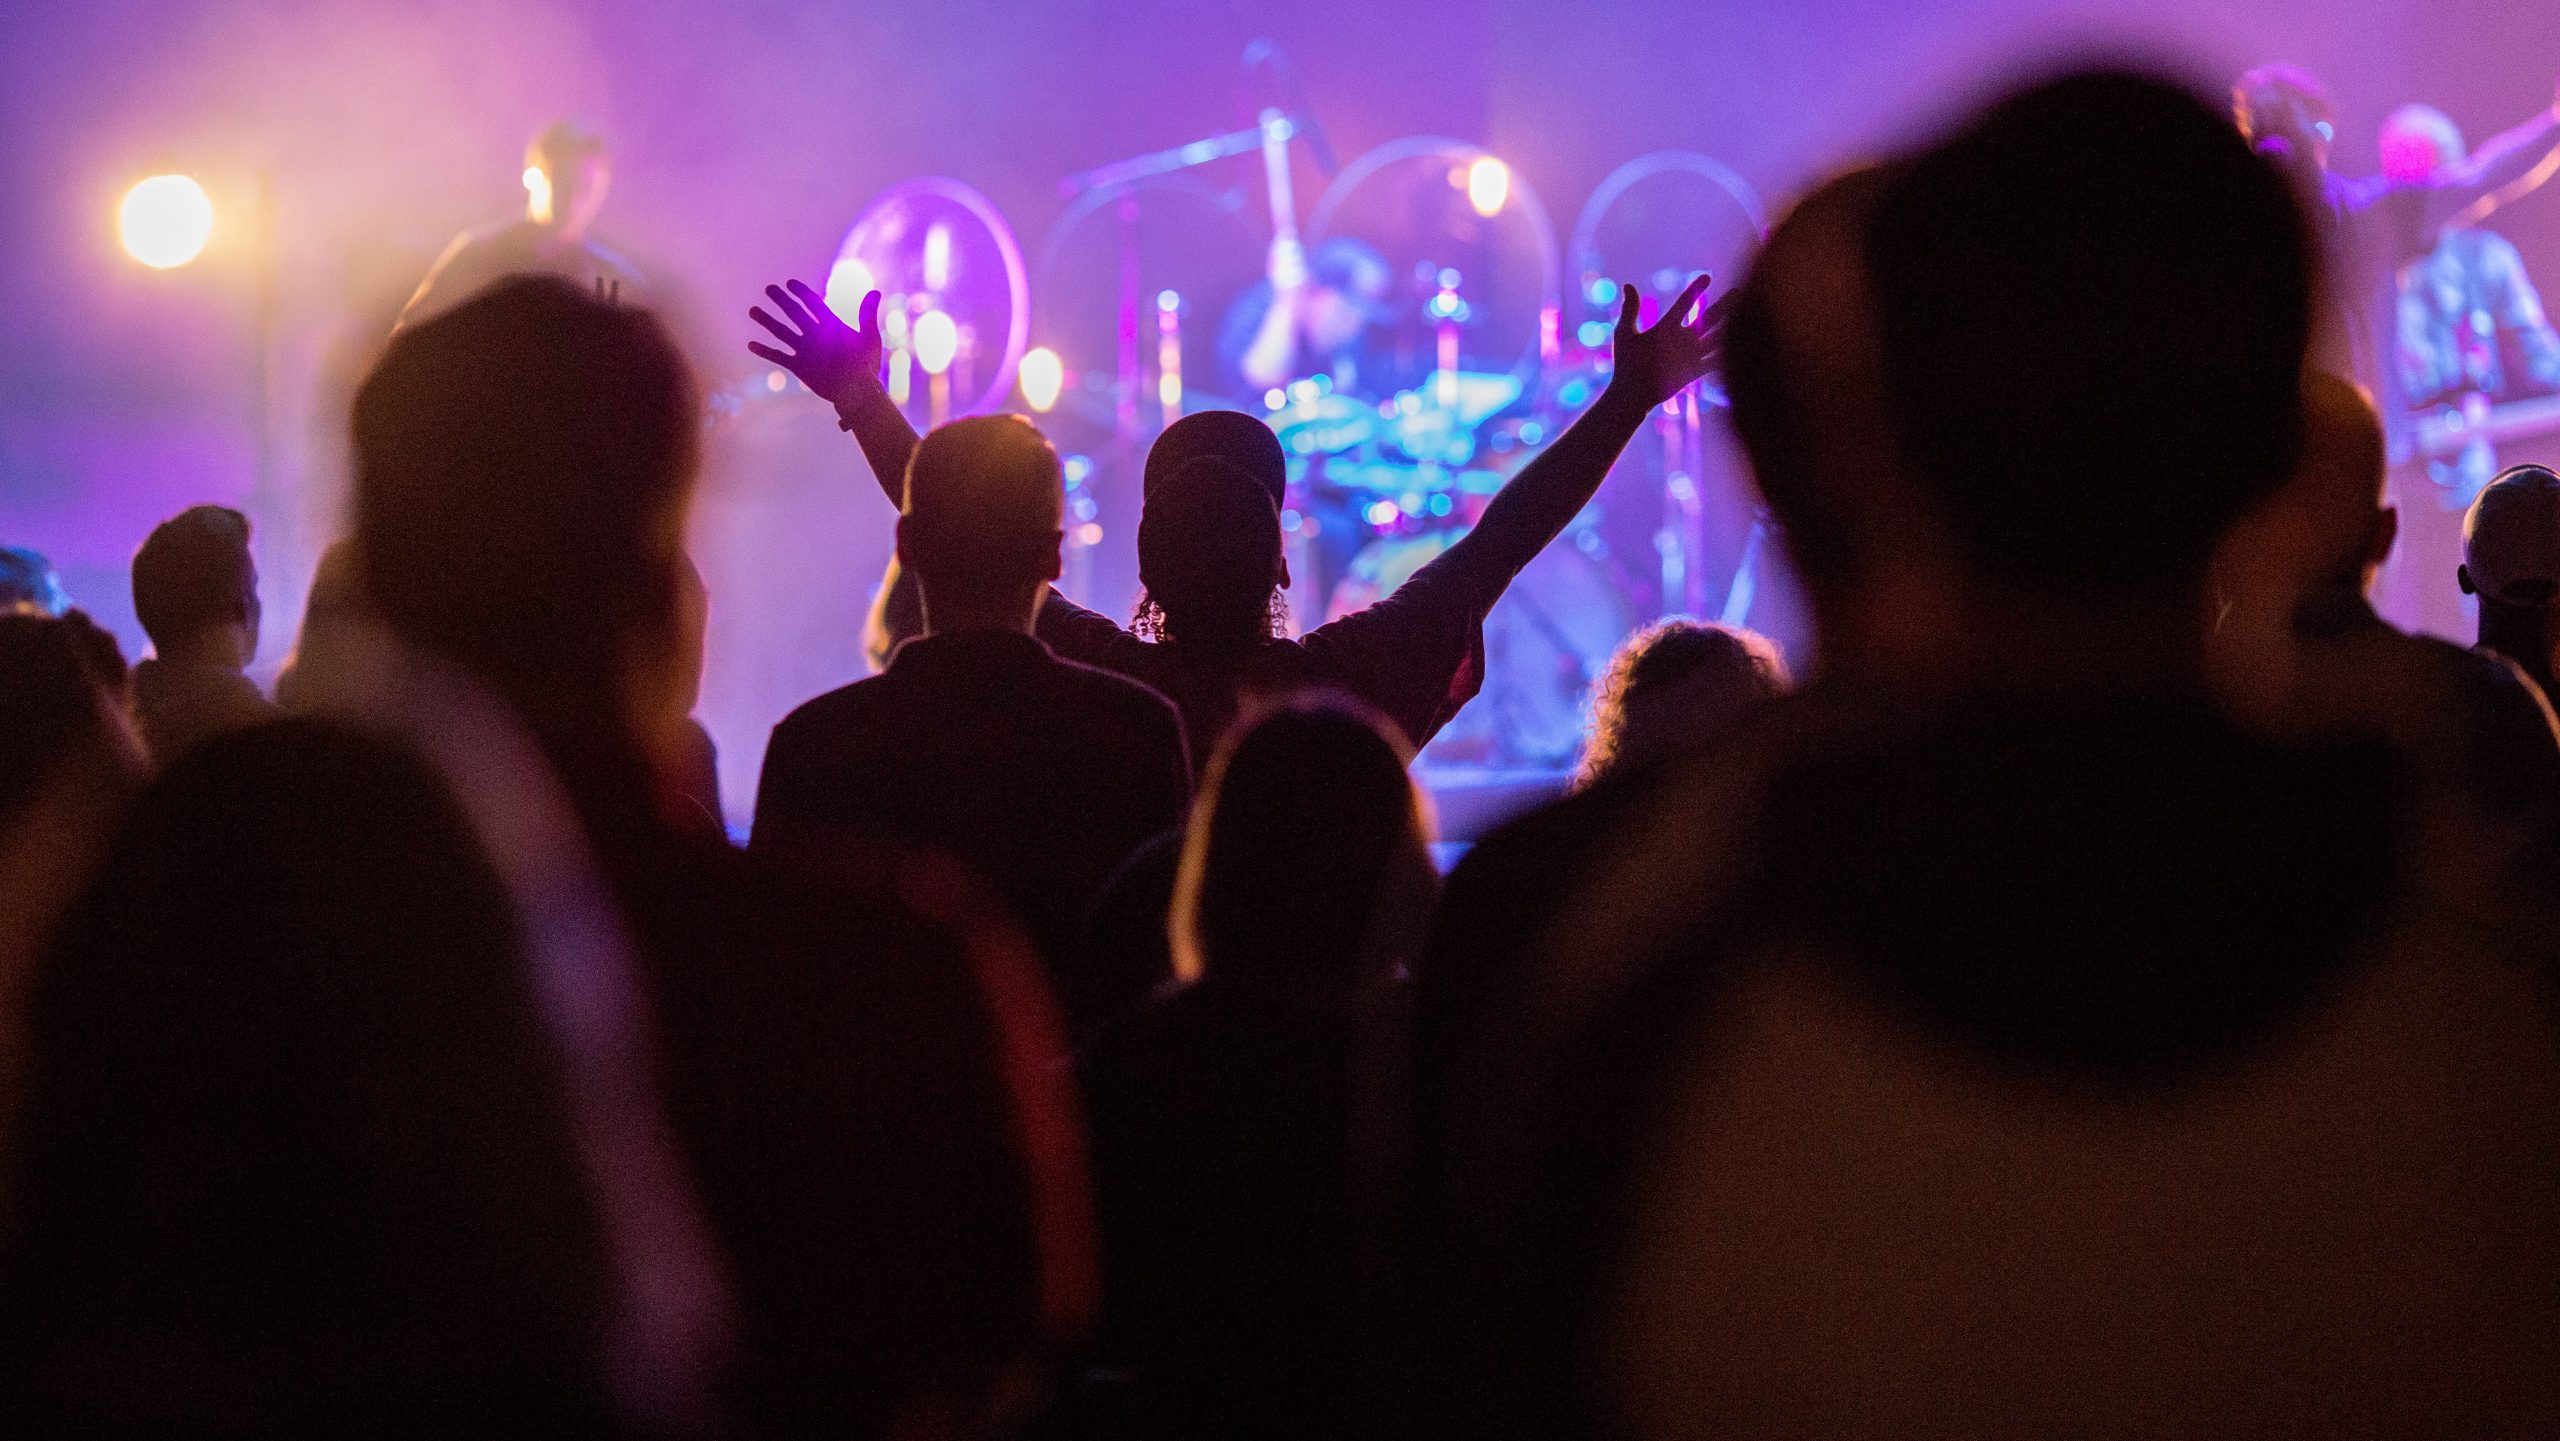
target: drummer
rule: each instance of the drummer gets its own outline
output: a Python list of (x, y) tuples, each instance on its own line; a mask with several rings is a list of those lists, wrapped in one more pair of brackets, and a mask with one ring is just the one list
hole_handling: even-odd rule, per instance
[[(1393, 359), (1376, 340), (1392, 315), (1393, 269), (1374, 247), (1346, 236), (1325, 240), (1310, 253), (1296, 236), (1282, 234), (1270, 246), (1264, 279), (1244, 289), (1227, 308), (1218, 333), (1218, 361), (1233, 394), (1259, 395), (1288, 390), (1298, 381), (1322, 376), (1330, 393), (1372, 401), (1391, 394), (1398, 378), (1389, 374)], [(1365, 540), (1358, 498), (1339, 489), (1317, 485), (1298, 498), (1309, 561), (1307, 580), (1314, 614), (1301, 616), (1309, 626), (1323, 619), (1327, 598)]]
[(1247, 288), (1227, 307), (1218, 335), (1218, 360), (1236, 394), (1259, 395), (1319, 374), (1328, 377), (1333, 392), (1374, 398), (1385, 393), (1384, 359), (1370, 355), (1371, 329), (1391, 316), (1392, 271), (1383, 256), (1368, 244), (1345, 236), (1324, 241), (1310, 254), (1297, 238), (1282, 235), (1270, 247), (1264, 279)]

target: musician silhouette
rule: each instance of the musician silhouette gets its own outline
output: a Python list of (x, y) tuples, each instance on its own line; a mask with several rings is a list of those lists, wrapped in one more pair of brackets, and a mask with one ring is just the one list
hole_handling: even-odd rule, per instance
[(528, 142), (522, 179), (526, 195), (524, 213), (463, 232), (441, 254), (402, 311), (397, 326), (407, 327), (451, 308), (506, 277), (534, 274), (557, 275), (610, 300), (638, 300), (639, 273), (622, 257), (596, 240), (591, 233), (611, 185), (611, 151), (600, 133), (578, 121), (564, 119), (554, 122)]

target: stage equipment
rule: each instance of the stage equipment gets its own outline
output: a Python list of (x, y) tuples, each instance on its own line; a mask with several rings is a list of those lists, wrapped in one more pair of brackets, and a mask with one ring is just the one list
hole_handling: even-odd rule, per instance
[[(849, 316), (869, 289), (883, 292), (882, 321), (892, 397), (914, 414), (916, 392), (923, 390), (930, 419), (995, 409), (1013, 389), (1030, 328), (1030, 279), (1012, 229), (987, 196), (960, 181), (927, 176), (899, 183), (872, 199), (849, 228), (828, 275), (825, 291), (830, 306)], [(944, 398), (938, 414), (931, 401), (936, 393)]]
[[(1326, 190), (1305, 225), (1310, 250), (1338, 235), (1353, 236), (1379, 249), (1396, 273), (1412, 277), (1422, 324), (1429, 330), (1435, 370), (1507, 373), (1527, 389), (1555, 357), (1562, 255), (1552, 220), (1532, 186), (1482, 147), (1452, 139), (1424, 136), (1387, 142), (1351, 162)], [(1454, 338), (1460, 354), (1448, 357), (1441, 346)]]
[(123, 248), (130, 257), (153, 270), (167, 270), (186, 265), (198, 257), (208, 245), (215, 223), (214, 205), (201, 185), (190, 176), (164, 173), (138, 182), (125, 195), (118, 211), (118, 232)]
[[(1634, 284), (1643, 296), (1647, 323), (1701, 269), (1716, 275), (1719, 294), (1738, 282), (1767, 231), (1767, 212), (1755, 189), (1728, 165), (1698, 152), (1665, 149), (1631, 159), (1604, 178), (1576, 217), (1569, 250), (1581, 318), (1575, 328), (1578, 353), (1558, 391), (1567, 404), (1575, 392), (1595, 393), (1602, 382), (1609, 334), (1620, 307), (1620, 283)], [(1703, 424), (1706, 409), (1726, 404), (1713, 375), (1657, 411), (1650, 429), (1659, 446), (1662, 489), (1652, 548), (1657, 558), (1660, 608), (1742, 624), (1760, 587), (1759, 567), (1768, 550), (1768, 521), (1755, 502), (1748, 506), (1749, 528), (1729, 573), (1720, 564), (1709, 532), (1722, 520), (1709, 513), (1724, 496), (1709, 496), (1710, 448)]]

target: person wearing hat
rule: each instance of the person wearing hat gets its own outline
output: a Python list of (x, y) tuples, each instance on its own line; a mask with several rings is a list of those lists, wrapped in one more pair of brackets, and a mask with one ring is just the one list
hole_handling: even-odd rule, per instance
[(2560, 474), (2545, 466), (2527, 463), (2511, 466), (2494, 478), (2470, 507), (2463, 524), (2464, 560), (2456, 575), (2464, 593), (2478, 596), (2478, 647), (2513, 662), (2548, 695), (2553, 691), (2552, 611), (2560, 599)]

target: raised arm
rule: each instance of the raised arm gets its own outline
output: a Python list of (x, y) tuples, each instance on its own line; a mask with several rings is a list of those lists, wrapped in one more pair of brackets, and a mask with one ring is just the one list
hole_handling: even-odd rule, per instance
[(1665, 403), (1712, 368), (1720, 354), (1719, 331), (1730, 294), (1691, 316), (1711, 280), (1704, 273), (1693, 279), (1652, 329), (1638, 326), (1639, 299), (1633, 286), (1622, 286), (1622, 307), (1613, 339), (1613, 374), (1598, 400), (1492, 499), (1478, 524), (1441, 559), (1505, 584), (1560, 534), (1585, 507), (1653, 407)]
[(2546, 163), (2560, 144), (2560, 87), (2556, 87), (2554, 103), (2522, 123), (2485, 141), (2460, 163), (2450, 168), (2437, 182), (2442, 207), (2459, 210), (2448, 223), (2454, 226), (2476, 225), (2498, 207), (2515, 200), (2549, 179), (2555, 167)]
[(883, 350), (878, 321), (881, 294), (872, 290), (862, 300), (856, 325), (849, 326), (806, 284), (794, 279), (785, 286), (767, 286), (765, 294), (782, 316), (778, 319), (762, 307), (752, 307), (748, 316), (779, 340), (782, 348), (749, 341), (750, 352), (784, 369), (836, 408), (842, 429), (852, 432), (892, 506), (903, 506), (905, 469), (918, 440), (912, 425), (890, 399), (882, 379)]

